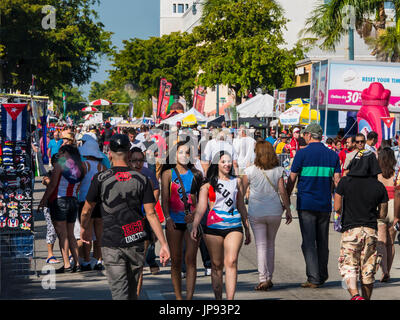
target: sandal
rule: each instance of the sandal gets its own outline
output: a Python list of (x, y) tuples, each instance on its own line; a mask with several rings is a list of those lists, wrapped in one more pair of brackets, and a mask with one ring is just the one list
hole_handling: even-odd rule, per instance
[(269, 280), (258, 284), (255, 288), (256, 291), (268, 291), (271, 287), (272, 289), (273, 285), (271, 281)]
[(389, 274), (384, 274), (386, 275), (383, 275), (380, 281), (381, 282), (387, 282), (391, 279), (390, 278)]
[(51, 264), (57, 264), (61, 262), (59, 261), (54, 257), (56, 256), (53, 256), (49, 258), (46, 260), (46, 263)]

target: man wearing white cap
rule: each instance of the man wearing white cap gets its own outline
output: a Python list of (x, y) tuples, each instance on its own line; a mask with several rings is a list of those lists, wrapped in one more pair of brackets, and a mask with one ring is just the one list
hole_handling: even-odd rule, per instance
[(294, 158), (294, 157), (296, 153), (299, 149), (299, 141), (298, 141), (300, 134), (300, 129), (297, 127), (293, 129), (293, 135), (291, 141), (289, 145), (290, 154), (290, 158)]

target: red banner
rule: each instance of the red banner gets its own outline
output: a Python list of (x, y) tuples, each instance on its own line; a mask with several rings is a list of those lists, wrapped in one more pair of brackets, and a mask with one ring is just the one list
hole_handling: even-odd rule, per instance
[(202, 86), (198, 86), (195, 90), (194, 98), (193, 103), (193, 107), (198, 111), (203, 114), (204, 113), (205, 99), (206, 92), (204, 87)]
[(157, 111), (156, 115), (158, 119), (161, 115), (161, 105), (163, 100), (165, 89), (167, 82), (168, 81), (164, 78), (162, 78), (160, 82), (160, 86), (159, 95), (157, 106)]
[(169, 103), (172, 85), (171, 83), (167, 82), (165, 86), (164, 92), (160, 108), (160, 118), (164, 120), (167, 116), (167, 112)]

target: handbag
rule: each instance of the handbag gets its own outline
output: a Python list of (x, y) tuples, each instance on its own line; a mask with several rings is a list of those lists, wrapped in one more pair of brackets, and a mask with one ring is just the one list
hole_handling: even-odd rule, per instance
[(282, 208), (286, 208), (285, 207), (283, 204), (283, 202), (281, 196), (277, 187), (273, 185), (271, 181), (268, 177), (266, 173), (262, 170), (261, 170), (264, 176), (275, 191), (278, 195)]
[[(187, 215), (191, 214), (190, 205), (188, 202), (188, 200), (184, 186), (183, 182), (180, 175), (178, 171), (174, 167), (173, 171), (174, 170), (179, 180), (182, 190), (182, 199), (184, 203), (185, 211), (184, 209), (185, 215)], [(204, 232), (203, 231), (201, 224), (199, 224), (197, 228), (197, 239), (201, 238), (202, 237)], [(187, 230), (188, 230), (190, 234), (193, 228), (193, 223), (187, 223)]]

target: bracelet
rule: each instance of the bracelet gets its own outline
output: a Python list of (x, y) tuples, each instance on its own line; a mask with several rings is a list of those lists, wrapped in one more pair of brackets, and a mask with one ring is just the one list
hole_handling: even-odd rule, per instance
[(167, 221), (172, 218), (169, 216), (167, 218), (166, 216), (166, 221)]

